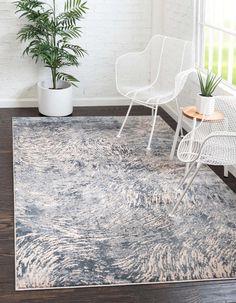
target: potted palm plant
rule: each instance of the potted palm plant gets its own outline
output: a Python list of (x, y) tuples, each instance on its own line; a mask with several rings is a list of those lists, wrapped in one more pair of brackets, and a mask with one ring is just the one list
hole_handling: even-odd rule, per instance
[(209, 116), (213, 115), (215, 110), (215, 99), (213, 95), (214, 92), (221, 81), (222, 79), (216, 75), (215, 76), (212, 72), (208, 71), (207, 74), (205, 81), (204, 81), (202, 73), (198, 70), (198, 77), (200, 85), (201, 93), (198, 97), (197, 104), (196, 102), (197, 112), (204, 115)]
[(43, 115), (50, 116), (65, 116), (69, 115), (73, 112), (72, 95), (72, 85), (76, 86), (78, 79), (64, 71), (63, 68), (73, 66), (78, 67), (79, 63), (79, 58), (84, 56), (87, 52), (81, 47), (71, 41), (81, 36), (81, 28), (76, 24), (83, 17), (87, 10), (86, 3), (81, 0), (66, 0), (64, 4), (64, 10), (58, 14), (55, 0), (45, 2), (38, 0), (20, 0), (15, 2), (16, 6), (16, 13), (20, 13), (20, 18), (25, 18), (27, 22), (18, 33), (18, 37), (21, 42), (27, 42), (28, 44), (23, 53), (30, 56), (37, 62), (42, 61), (46, 68), (49, 68), (51, 75), (51, 81), (42, 81), (38, 83), (38, 94), (39, 110)]

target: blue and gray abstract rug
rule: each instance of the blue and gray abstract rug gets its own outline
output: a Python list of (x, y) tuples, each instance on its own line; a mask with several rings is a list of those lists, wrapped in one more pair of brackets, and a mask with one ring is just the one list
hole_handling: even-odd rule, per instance
[(178, 193), (176, 189), (185, 169), (183, 165), (176, 160), (169, 162), (169, 156), (174, 133), (159, 116), (151, 153), (146, 150), (147, 142), (150, 129), (150, 117), (131, 117), (121, 139), (115, 138), (124, 118), (104, 117), (78, 117), (74, 118), (13, 118), (14, 144), (14, 180), (15, 192), (16, 254), (16, 290), (33, 289), (132, 284), (174, 281), (232, 278), (236, 278), (236, 195), (208, 168), (202, 169), (173, 219), (168, 215), (175, 203)]

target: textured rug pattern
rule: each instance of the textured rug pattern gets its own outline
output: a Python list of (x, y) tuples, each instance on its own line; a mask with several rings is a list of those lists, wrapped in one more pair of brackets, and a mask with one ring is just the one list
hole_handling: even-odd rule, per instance
[(178, 210), (174, 218), (168, 216), (179, 194), (176, 190), (178, 184), (184, 173), (184, 166), (176, 160), (169, 162), (169, 156), (174, 133), (163, 120), (159, 119), (154, 138), (152, 151), (148, 152), (146, 148), (150, 126), (150, 117), (130, 117), (121, 139), (115, 138), (123, 118), (105, 117), (80, 117), (76, 118), (13, 118), (14, 144), (14, 167), (16, 246), (16, 289), (24, 289), (141, 283), (223, 278), (236, 278), (236, 195), (208, 168), (202, 169)]

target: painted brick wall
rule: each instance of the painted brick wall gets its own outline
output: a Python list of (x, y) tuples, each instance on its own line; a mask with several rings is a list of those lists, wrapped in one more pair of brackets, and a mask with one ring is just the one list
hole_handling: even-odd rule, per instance
[[(163, 0), (163, 34), (173, 36), (181, 39), (188, 40), (193, 40), (194, 22), (194, 0)], [(179, 99), (183, 105), (185, 105), (194, 102), (195, 97), (198, 92), (198, 87), (195, 83), (195, 76), (192, 76), (188, 81)]]
[(163, 24), (163, 30), (166, 35), (169, 35), (183, 39), (190, 40), (192, 39), (193, 29), (193, 8), (194, 0), (163, 0), (163, 10), (164, 8), (163, 17), (164, 15)]
[[(115, 86), (114, 67), (115, 59), (120, 55), (128, 51), (142, 49), (149, 39), (152, 31), (152, 0), (124, 0), (120, 1), (114, 0), (88, 0), (88, 5), (90, 9), (86, 17), (82, 22), (83, 34), (80, 44), (88, 50), (89, 56), (82, 60), (82, 63), (78, 70), (73, 71), (80, 80), (80, 88), (75, 90), (75, 97), (78, 98), (110, 97), (118, 95)], [(22, 58), (21, 55), (23, 47), (19, 42), (16, 42), (16, 34), (21, 24), (14, 14), (14, 8), (13, 1), (7, 0), (0, 0), (0, 83), (1, 87), (0, 94), (0, 100), (7, 99), (34, 98), (36, 95), (35, 83), (39, 80), (47, 76), (47, 72), (39, 65), (34, 65), (30, 58)]]

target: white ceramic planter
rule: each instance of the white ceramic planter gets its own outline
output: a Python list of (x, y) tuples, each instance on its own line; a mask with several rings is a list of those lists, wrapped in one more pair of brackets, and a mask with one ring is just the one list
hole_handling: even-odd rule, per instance
[(210, 116), (214, 114), (215, 110), (215, 98), (213, 97), (207, 97), (199, 95), (198, 96), (196, 104), (197, 112), (203, 115)]
[(44, 115), (47, 116), (67, 116), (71, 114), (72, 114), (73, 110), (72, 93), (72, 88), (71, 84), (65, 81), (60, 80), (57, 84), (58, 85), (58, 89), (54, 90), (55, 89), (50, 89), (51, 83), (44, 81), (38, 83), (38, 102), (39, 112)]

